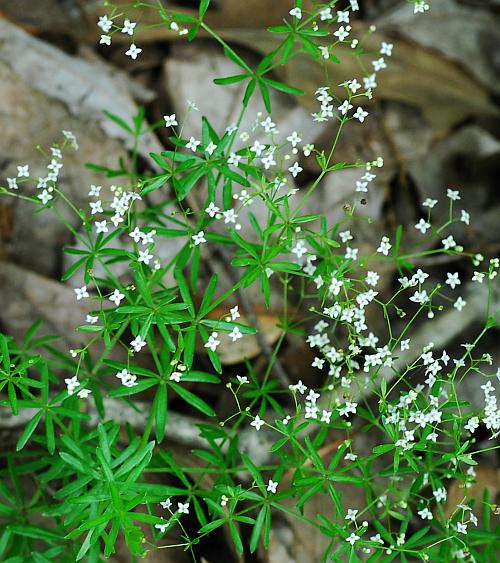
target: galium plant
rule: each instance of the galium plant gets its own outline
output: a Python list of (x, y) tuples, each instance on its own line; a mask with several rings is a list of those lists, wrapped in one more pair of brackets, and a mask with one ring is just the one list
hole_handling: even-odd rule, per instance
[[(239, 69), (237, 74), (215, 80), (217, 84), (246, 84), (238, 120), (220, 132), (201, 115), (199, 136), (185, 138), (181, 116), (165, 115), (164, 122), (148, 126), (141, 108), (131, 124), (111, 113), (106, 114), (132, 136), (133, 153), (114, 170), (92, 165), (115, 183), (109, 187), (89, 186), (89, 208), (79, 208), (67, 198), (58, 180), (66, 151), (79, 149), (76, 137), (69, 131), (47, 151), (47, 174), (35, 180), (23, 163), (0, 191), (4, 196), (24, 199), (60, 220), (72, 233), (75, 245), (64, 249), (74, 260), (61, 279), (76, 280), (74, 300), (88, 302), (88, 313), (81, 323), (82, 346), (64, 353), (53, 345), (54, 337), (37, 337), (37, 322), (19, 343), (7, 335), (0, 336), (0, 384), (2, 410), (25, 421), (14, 451), (1, 451), (0, 553), (3, 561), (99, 561), (112, 555), (121, 537), (133, 557), (158, 549), (184, 549), (198, 562), (204, 540), (226, 528), (237, 552), (252, 553), (269, 545), (273, 519), (280, 513), (320, 532), (325, 538), (323, 561), (493, 561), (500, 545), (493, 518), (498, 512), (487, 490), (473, 497), (468, 496), (482, 453), (495, 449), (500, 423), (492, 356), (474, 353), (484, 336), (499, 326), (494, 288), (500, 260), (469, 253), (455, 240), (457, 224), (469, 225), (470, 214), (460, 206), (460, 191), (445, 187), (441, 201), (426, 199), (414, 233), (405, 233), (401, 225), (369, 249), (356, 246), (355, 224), (367, 221), (359, 212), (384, 160), (340, 162), (335, 155), (345, 125), (370, 119), (362, 101), (371, 98), (394, 47), (384, 42), (376, 54), (364, 48), (365, 38), (352, 38), (350, 24), (359, 2), (316, 2), (310, 12), (299, 1), (280, 25), (268, 29), (282, 40), (255, 68), (204, 21), (210, 1), (201, 0), (197, 17), (174, 12), (159, 3), (136, 2), (158, 12), (160, 23), (192, 41), (202, 30), (220, 44), (225, 54)], [(325, 67), (325, 83), (316, 85), (317, 109), (310, 119), (334, 124), (337, 132), (326, 151), (303, 140), (301, 131), (278, 131), (273, 119), (272, 90), (299, 95), (303, 92), (276, 79), (273, 70), (304, 54)], [(456, 317), (479, 296), (484, 302), (483, 326), (454, 356), (419, 330), (421, 317), (429, 328), (452, 310)], [(344, 218), (334, 222), (315, 207), (314, 195), (326, 177), (347, 169), (359, 170), (354, 200), (344, 206)], [(135, 60), (143, 50), (133, 40), (138, 27), (132, 14), (106, 1), (110, 13), (100, 18), (101, 44), (109, 45), (117, 32), (132, 36), (125, 54)], [(308, 383), (290, 378), (280, 360), (281, 351), (290, 336), (304, 340), (314, 352)], [(469, 293), (460, 292), (467, 280), (455, 270), (435, 285), (418, 263), (437, 255), (471, 260), (474, 266)], [(245, 361), (238, 373), (222, 365), (219, 352), (245, 338), (257, 338), (267, 364)], [(138, 142), (144, 134), (159, 127), (169, 128), (171, 148), (151, 157), (150, 167), (138, 168)], [(278, 309), (280, 336), (272, 346), (265, 339), (248, 295), (255, 286), (266, 307)], [(336, 53), (340, 44), (352, 47), (351, 55), (359, 61), (359, 74), (338, 85), (329, 83), (327, 62), (342, 63)], [(192, 417), (192, 454), (186, 459), (170, 447), (180, 416), (170, 409), (172, 402)], [(476, 378), (484, 393), (484, 407), (472, 406), (460, 388), (464, 378)], [(382, 271), (390, 266), (400, 274), (394, 291), (388, 299), (380, 287)], [(267, 114), (257, 114), (250, 130), (240, 129), (255, 96), (262, 99)], [(314, 159), (321, 171), (299, 191), (303, 159)], [(210, 386), (226, 397), (230, 412), (220, 413), (211, 403)], [(446, 499), (452, 482), (464, 487), (461, 501)], [(448, 206), (448, 219), (442, 224), (433, 218), (435, 206)], [(490, 433), (490, 447), (477, 448), (477, 429)], [(174, 244), (180, 249), (171, 260), (161, 259), (164, 248)], [(328, 509), (319, 513), (313, 505), (317, 496), (328, 499)], [(376, 435), (378, 443), (363, 451), (362, 436)], [(425, 2), (414, 2), (416, 13), (429, 9)], [(376, 333), (370, 328), (382, 318), (384, 328)], [(198, 112), (191, 101), (186, 112)]]

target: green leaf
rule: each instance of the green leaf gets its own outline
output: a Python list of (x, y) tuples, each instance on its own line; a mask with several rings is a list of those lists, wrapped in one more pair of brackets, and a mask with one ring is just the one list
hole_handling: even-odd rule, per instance
[(160, 384), (156, 395), (154, 400), (155, 404), (155, 431), (156, 439), (157, 443), (161, 443), (164, 437), (167, 418), (167, 389), (165, 384)]
[(104, 115), (110, 119), (114, 122), (120, 127), (132, 135), (134, 135), (134, 130), (121, 118), (110, 112), (106, 110), (103, 110)]
[(208, 416), (215, 416), (215, 411), (202, 399), (191, 392), (184, 388), (180, 385), (173, 382), (169, 382), (169, 384), (176, 393), (185, 401), (195, 408)]
[(20, 451), (24, 447), (36, 428), (41, 419), (42, 415), (42, 411), (38, 411), (27, 423), (16, 445), (16, 451)]
[(232, 520), (229, 520), (228, 525), (229, 523), (230, 534), (236, 549), (239, 553), (243, 553), (243, 547), (242, 542), (237, 529), (236, 526)]
[(266, 518), (266, 511), (268, 508), (265, 504), (261, 509), (258, 515), (253, 528), (250, 541), (250, 552), (253, 553), (256, 551), (264, 522)]
[(242, 81), (247, 78), (248, 78), (248, 74), (239, 74), (237, 75), (230, 76), (223, 78), (217, 78), (213, 80), (214, 83), (218, 85), (224, 85), (237, 83)]
[(305, 92), (302, 90), (280, 82), (267, 78), (263, 78), (264, 82), (268, 84), (275, 89), (292, 95), (304, 95)]

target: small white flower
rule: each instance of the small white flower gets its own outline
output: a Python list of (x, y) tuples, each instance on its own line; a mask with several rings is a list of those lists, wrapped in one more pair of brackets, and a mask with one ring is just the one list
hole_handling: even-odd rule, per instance
[(356, 517), (357, 513), (358, 515), (359, 510), (355, 509), (351, 509), (349, 508), (345, 517), (345, 519), (351, 521), (355, 521)]
[(99, 200), (95, 202), (89, 202), (89, 203), (91, 210), (91, 214), (94, 215), (98, 213), (102, 213), (103, 211), (101, 200)]
[(368, 112), (364, 110), (363, 109), (362, 107), (358, 107), (356, 111), (353, 115), (353, 117), (357, 119), (362, 123), (363, 123), (365, 119), (368, 115)]
[(472, 276), (472, 281), (476, 281), (479, 283), (483, 283), (485, 275), (485, 274), (480, 272), (474, 271), (473, 278)]
[(196, 246), (207, 242), (206, 240), (204, 231), (200, 231), (191, 237), (194, 244)]
[(98, 221), (95, 222), (96, 232), (97, 234), (102, 233), (107, 233), (109, 230), (107, 226), (107, 222), (108, 221), (104, 220), (100, 222)]
[(292, 175), (294, 178), (304, 169), (296, 162), (292, 165), (294, 166), (289, 167), (288, 170)]
[(186, 148), (192, 150), (190, 151), (195, 152), (200, 144), (200, 141), (196, 140), (195, 138), (191, 136), (187, 144), (186, 143)]
[(148, 250), (143, 250), (145, 251), (139, 251), (138, 260), (138, 262), (142, 262), (146, 265), (149, 265), (150, 261), (155, 257), (151, 254), (150, 254)]
[(189, 514), (189, 509), (190, 503), (184, 503), (178, 502), (178, 512), (182, 514)]
[(164, 116), (165, 124), (166, 127), (171, 127), (179, 125), (176, 119), (176, 115), (174, 112), (173, 114)]
[(250, 424), (250, 425), (255, 427), (256, 431), (259, 431), (260, 429), (265, 423), (261, 418), (257, 415), (254, 419)]
[(240, 318), (239, 308), (238, 305), (237, 305), (230, 309), (230, 316), (232, 321), (234, 321), (239, 318)]
[(220, 209), (212, 202), (211, 201), (209, 205), (205, 210), (205, 212), (211, 217), (215, 217), (220, 211)]
[(218, 333), (216, 332), (212, 332), (208, 339), (208, 340), (204, 345), (204, 347), (209, 349), (214, 352), (215, 352), (217, 348), (220, 344), (220, 340), (217, 339), (218, 335)]
[(338, 109), (341, 114), (342, 115), (346, 115), (349, 110), (353, 108), (353, 105), (348, 102), (350, 101), (346, 100), (338, 107)]
[(445, 283), (449, 285), (454, 290), (456, 286), (461, 284), (461, 280), (460, 282), (458, 271), (454, 273), (447, 273), (447, 279)]
[(102, 187), (99, 185), (91, 185), (90, 190), (88, 194), (91, 197), (99, 197)]
[(99, 42), (100, 44), (104, 44), (108, 46), (111, 45), (111, 36), (104, 34), (103, 33), (100, 37), (100, 41)]
[(17, 177), (29, 177), (29, 165), (18, 165), (17, 168), (18, 172)]
[(142, 338), (138, 335), (137, 337), (133, 339), (130, 343), (135, 352), (139, 352), (145, 345), (146, 347), (146, 341), (142, 340)]
[(422, 218), (421, 218), (417, 224), (415, 224), (414, 228), (418, 230), (423, 234), (427, 233), (426, 232), (431, 226), (429, 223)]
[(433, 518), (432, 512), (426, 507), (419, 511), (418, 512), (419, 516), (424, 520), (432, 520)]
[(300, 20), (302, 17), (302, 12), (300, 8), (296, 7), (289, 11), (289, 14), (294, 17), (295, 17)]
[(461, 210), (461, 216), (460, 221), (468, 225), (470, 224), (470, 215), (467, 211), (463, 210)]
[(431, 209), (438, 203), (438, 200), (433, 199), (429, 198), (426, 198), (424, 202), (421, 204), (425, 207), (427, 207)]
[(405, 339), (407, 340), (402, 340), (400, 343), (400, 347), (401, 351), (409, 350), (410, 346), (410, 339)]
[(378, 282), (380, 277), (378, 273), (374, 271), (368, 271), (366, 276), (365, 278), (365, 282), (369, 285), (373, 286), (373, 287), (377, 285)]
[(91, 393), (91, 390), (83, 388), (84, 389), (80, 389), (77, 393), (77, 396), (82, 399), (86, 399)]
[(387, 236), (383, 236), (380, 244), (378, 248), (377, 247), (377, 252), (382, 254), (386, 256), (388, 255), (389, 251), (392, 247)]
[(461, 198), (458, 190), (455, 190), (447, 189), (447, 196), (450, 200), (455, 201), (460, 200)]
[(142, 49), (137, 47), (133, 42), (125, 53), (125, 55), (130, 56), (131, 59), (136, 60), (138, 56), (142, 51)]
[(161, 501), (160, 503), (161, 507), (165, 509), (169, 509), (171, 507), (172, 503), (171, 499), (169, 498), (168, 497), (165, 501)]
[(441, 241), (445, 250), (448, 250), (457, 246), (455, 241), (452, 235), (450, 235), (445, 239), (444, 239)]
[(89, 293), (88, 293), (86, 285), (85, 285), (80, 288), (75, 288), (74, 291), (76, 295), (77, 300), (79, 300), (90, 297), (89, 296)]
[(159, 533), (165, 533), (168, 527), (169, 527), (169, 523), (167, 522), (163, 523), (158, 523), (153, 526), (161, 532)]
[(383, 42), (381, 44), (380, 54), (390, 57), (392, 55), (393, 45), (394, 44)]
[(241, 376), (237, 375), (236, 378), (239, 384), (241, 385), (248, 384), (249, 382), (248, 378), (245, 376)]
[(106, 15), (99, 17), (99, 19), (98, 24), (97, 24), (100, 29), (106, 33), (111, 29), (112, 25), (113, 22)]
[(52, 201), (53, 197), (50, 192), (46, 189), (44, 190), (37, 196), (42, 202), (45, 206), (51, 199)]
[(135, 28), (137, 24), (136, 22), (132, 22), (128, 19), (127, 18), (124, 22), (123, 28), (122, 28), (121, 32), (132, 36), (134, 32), (134, 28)]
[(273, 493), (271, 494), (275, 494), (277, 490), (278, 482), (272, 481), (274, 480), (269, 479), (266, 491)]
[(447, 494), (446, 489), (442, 487), (432, 492), (436, 500), (436, 502), (442, 502), (446, 500), (447, 496)]
[(17, 190), (18, 188), (17, 182), (17, 178), (7, 178), (8, 186), (9, 189), (13, 189)]
[(457, 532), (466, 535), (467, 533), (467, 524), (459, 522), (457, 522), (456, 529), (457, 527)]
[(116, 288), (109, 298), (109, 300), (113, 302), (118, 307), (120, 303), (125, 297), (126, 296), (117, 289)]
[(233, 340), (231, 341), (234, 342), (242, 338), (244, 336), (243, 335), (240, 330), (239, 327), (234, 327), (232, 331), (229, 333), (229, 337)]
[(359, 536), (358, 536), (353, 532), (346, 538), (346, 542), (350, 543), (352, 547), (360, 538)]

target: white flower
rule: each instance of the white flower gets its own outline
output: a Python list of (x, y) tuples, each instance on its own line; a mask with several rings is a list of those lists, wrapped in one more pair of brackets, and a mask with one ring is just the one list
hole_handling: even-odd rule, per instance
[(125, 53), (125, 55), (130, 56), (131, 59), (136, 60), (138, 55), (142, 52), (142, 49), (137, 47), (133, 42)]
[(196, 140), (195, 138), (191, 136), (187, 144), (186, 143), (186, 148), (192, 150), (192, 152), (195, 152), (197, 148), (200, 144), (200, 141)]
[(355, 521), (356, 517), (357, 513), (358, 515), (359, 510), (355, 509), (351, 509), (349, 508), (345, 517), (346, 520)]
[(479, 426), (479, 418), (475, 416), (471, 417), (464, 427), (467, 430), (472, 433), (476, 432), (475, 431)]
[(353, 115), (353, 117), (357, 119), (362, 123), (368, 115), (368, 112), (364, 110), (363, 109), (362, 107), (358, 107), (356, 111)]
[(178, 502), (178, 512), (182, 514), (189, 514), (189, 508), (190, 504), (188, 503), (184, 503)]
[(458, 190), (455, 190), (447, 189), (447, 196), (450, 200), (455, 201), (460, 200), (461, 198)]
[[(217, 144), (216, 146), (211, 140), (210, 143), (206, 146), (205, 151), (207, 153), (208, 153), (210, 157), (217, 148)], [(239, 158), (241, 158), (240, 156)]]
[(352, 547), (360, 538), (359, 536), (358, 536), (353, 532), (346, 538), (346, 542), (350, 543)]
[(83, 388), (84, 389), (80, 389), (77, 393), (77, 396), (82, 399), (86, 399), (91, 393), (91, 390)]
[(242, 338), (244, 336), (243, 335), (240, 330), (239, 327), (234, 327), (232, 331), (229, 333), (229, 337), (233, 340), (231, 341), (234, 342)]
[(346, 26), (340, 26), (340, 27), (337, 31), (332, 34), (337, 37), (338, 37), (339, 41), (344, 41), (349, 35), (351, 28), (352, 27), (348, 25)]
[(148, 250), (143, 250), (145, 251), (139, 251), (138, 259), (138, 262), (142, 262), (146, 265), (149, 265), (150, 261), (155, 257), (151, 254), (150, 254)]
[(394, 44), (383, 42), (382, 41), (381, 46), (380, 53), (383, 55), (389, 56), (390, 57), (392, 55), (393, 45)]
[(99, 17), (98, 26), (101, 29), (106, 33), (111, 29), (112, 25), (113, 22), (106, 15), (104, 16)]
[(256, 431), (259, 431), (260, 429), (265, 423), (261, 418), (257, 415), (254, 419), (250, 424), (250, 425), (255, 427)]
[(454, 290), (456, 286), (461, 284), (461, 280), (460, 282), (458, 271), (454, 273), (447, 273), (447, 279), (445, 283), (449, 285)]
[(472, 276), (472, 281), (476, 281), (479, 283), (483, 283), (485, 275), (485, 274), (480, 272), (474, 271), (473, 278)]
[(207, 242), (204, 235), (204, 231), (200, 231), (191, 237), (194, 244), (196, 246)]
[(424, 520), (426, 519), (431, 520), (433, 519), (433, 516), (430, 510), (426, 507), (419, 511), (418, 512), (419, 516)]
[(342, 115), (346, 115), (349, 110), (353, 108), (353, 105), (348, 102), (350, 101), (346, 100), (338, 107), (338, 109), (341, 114)]
[(245, 376), (241, 376), (237, 375), (236, 378), (237, 379), (239, 384), (241, 385), (246, 384), (250, 383), (249, 382), (248, 378)]
[(302, 17), (302, 12), (300, 8), (296, 7), (289, 11), (289, 14), (294, 17), (295, 17), (300, 20)]
[(29, 177), (29, 165), (18, 165), (17, 168), (18, 172), (17, 177)]
[(216, 338), (218, 337), (218, 333), (216, 332), (212, 332), (204, 346), (204, 347), (209, 349), (214, 352), (215, 352), (217, 348), (220, 344), (220, 341)]
[(365, 281), (368, 285), (375, 286), (376, 286), (378, 282), (380, 277), (378, 273), (374, 271), (368, 271), (366, 277), (365, 276)]
[(77, 376), (75, 376), (71, 378), (67, 378), (64, 380), (67, 386), (67, 390), (69, 395), (73, 394), (75, 389), (80, 385), (78, 381)]
[(104, 44), (108, 46), (111, 45), (111, 36), (103, 34), (100, 36), (100, 40), (99, 42), (100, 44)]
[(17, 180), (17, 178), (7, 178), (8, 185), (9, 189), (18, 189)]
[(169, 523), (167, 522), (163, 523), (158, 523), (153, 526), (161, 532), (159, 533), (165, 533), (165, 532), (169, 526)]
[(442, 487), (432, 492), (436, 500), (436, 502), (442, 502), (446, 500), (447, 496), (447, 494), (446, 489)]
[(132, 22), (128, 19), (127, 18), (124, 22), (123, 28), (122, 28), (121, 32), (132, 36), (134, 32), (134, 28), (135, 28), (137, 24), (136, 22)]
[(89, 203), (91, 210), (91, 214), (94, 215), (98, 213), (102, 213), (103, 211), (101, 200), (99, 200), (95, 202), (89, 202)]
[(323, 410), (322, 411), (321, 422), (323, 422), (327, 424), (329, 424), (331, 419), (332, 413), (331, 411)]
[(426, 200), (421, 204), (425, 207), (427, 207), (431, 209), (438, 203), (438, 200), (435, 200), (430, 198), (426, 198)]
[(387, 236), (383, 236), (380, 244), (376, 252), (381, 253), (386, 256), (388, 255), (389, 251), (392, 247)]
[(414, 5), (414, 13), (424, 13), (424, 12), (429, 10), (429, 5), (424, 1), (426, 0), (417, 0), (415, 4)]
[(267, 491), (272, 493), (275, 494), (277, 490), (278, 482), (272, 481), (274, 480), (269, 479), (267, 487)]
[(400, 347), (401, 351), (404, 351), (409, 349), (410, 347), (410, 339), (405, 339), (407, 340), (402, 340), (400, 343)]
[(238, 305), (237, 305), (230, 309), (230, 316), (232, 321), (234, 321), (239, 318), (240, 318), (239, 308)]
[(292, 165), (294, 166), (289, 167), (288, 170), (292, 175), (294, 178), (304, 169), (296, 162)]
[(92, 197), (99, 197), (102, 187), (99, 185), (91, 185), (88, 195)]
[(347, 11), (337, 11), (337, 22), (340, 23), (349, 23), (350, 20), (349, 15), (349, 11), (345, 10)]
[(377, 72), (386, 68), (387, 66), (383, 57), (380, 57), (379, 59), (372, 61), (372, 65), (373, 65), (375, 71)]
[(96, 232), (97, 234), (102, 233), (107, 233), (109, 230), (107, 226), (107, 222), (108, 221), (104, 220), (100, 222), (98, 221), (95, 222)]
[(463, 210), (461, 210), (461, 216), (460, 221), (463, 222), (468, 225), (470, 224), (470, 215), (467, 211)]
[(419, 291), (415, 291), (414, 295), (409, 298), (413, 302), (422, 304), (428, 301), (428, 297), (427, 292), (424, 290), (420, 292)]
[(161, 507), (165, 509), (169, 509), (171, 507), (172, 503), (171, 499), (169, 498), (168, 497), (165, 501), (161, 501), (160, 503)]
[(98, 322), (99, 318), (98, 316), (93, 316), (89, 314), (87, 314), (86, 317), (86, 322), (89, 324), (95, 324)]
[(176, 115), (174, 112), (173, 114), (164, 116), (165, 124), (166, 127), (171, 127), (179, 125), (176, 119)]
[(445, 239), (444, 239), (441, 241), (445, 250), (456, 247), (456, 243), (452, 235), (450, 235)]
[(145, 345), (146, 347), (146, 343), (139, 335), (134, 339), (130, 342), (130, 344), (135, 352), (139, 352)]
[(53, 197), (49, 191), (45, 189), (37, 196), (42, 202), (45, 206), (51, 199), (52, 201)]
[(205, 210), (205, 212), (211, 217), (215, 217), (218, 212), (219, 214), (220, 209), (212, 202), (211, 201), (209, 205)]
[(353, 240), (353, 236), (351, 234), (350, 230), (346, 230), (339, 233), (339, 235), (343, 243), (345, 243), (351, 240)]
[(80, 288), (75, 288), (74, 291), (76, 295), (77, 300), (79, 300), (90, 297), (89, 296), (89, 293), (88, 293), (86, 285), (85, 285)]
[(296, 131), (294, 131), (285, 139), (290, 142), (293, 147), (297, 147), (295, 146), (303, 140), (301, 138)]
[(429, 223), (422, 218), (421, 218), (417, 224), (415, 224), (414, 228), (418, 230), (423, 234), (427, 233), (426, 232), (431, 226)]
[(114, 302), (116, 306), (119, 306), (120, 302), (125, 298), (125, 295), (121, 293), (118, 289), (115, 289), (114, 291), (109, 298), (110, 301)]
[(156, 229), (155, 231), (154, 229), (147, 233), (141, 233), (142, 243), (142, 245), (153, 244), (154, 244), (154, 238), (153, 238), (156, 234)]
[(459, 522), (457, 522), (456, 529), (457, 527), (457, 532), (466, 535), (467, 533), (467, 524)]

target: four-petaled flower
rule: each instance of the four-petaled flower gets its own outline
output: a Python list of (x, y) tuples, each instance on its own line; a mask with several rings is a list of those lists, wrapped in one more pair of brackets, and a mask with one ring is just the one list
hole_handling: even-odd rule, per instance
[(75, 288), (74, 291), (76, 295), (77, 300), (79, 300), (90, 297), (89, 296), (89, 293), (88, 293), (86, 285), (83, 286), (79, 288)]
[(125, 53), (125, 55), (130, 56), (131, 59), (136, 60), (138, 56), (142, 51), (142, 49), (137, 47), (133, 42)]
[(256, 431), (259, 431), (260, 429), (265, 423), (259, 416), (258, 414), (250, 424), (251, 426), (255, 427)]

